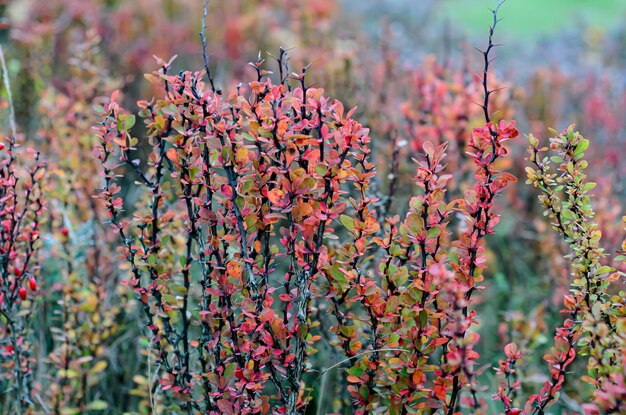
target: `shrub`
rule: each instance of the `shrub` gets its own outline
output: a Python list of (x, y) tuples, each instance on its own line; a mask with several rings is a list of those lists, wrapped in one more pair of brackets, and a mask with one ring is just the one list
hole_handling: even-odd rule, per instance
[[(20, 335), (1, 337), (0, 413), (324, 413), (459, 414), (620, 413), (624, 411), (624, 250), (621, 217), (621, 164), (614, 148), (624, 141), (619, 112), (624, 90), (604, 46), (593, 51), (605, 65), (601, 75), (584, 63), (571, 71), (515, 66), (517, 86), (506, 94), (490, 68), (496, 12), (480, 74), (474, 76), (471, 54), (456, 51), (455, 30), (437, 31), (422, 14), (436, 3), (419, 2), (419, 35), (393, 15), (394, 2), (378, 2), (372, 11), (392, 18), (379, 34), (357, 9), (342, 11), (337, 0), (294, 1), (284, 0), (224, 2), (205, 7), (202, 46), (212, 51), (203, 72), (179, 71), (200, 62), (196, 32), (203, 2), (193, 1), (25, 0), (10, 7), (13, 58), (7, 66), (17, 77), (17, 122), (8, 141), (39, 149), (48, 162), (44, 184), (37, 173), (38, 200), (46, 200), (46, 214), (24, 214), (41, 234), (43, 259), (32, 253), (28, 271), (17, 276), (11, 264), (6, 278), (15, 301), (5, 303)], [(551, 138), (552, 153), (530, 136), (529, 186), (505, 190), (523, 171), (524, 140), (512, 140), (522, 128), (539, 134), (566, 119), (595, 136), (592, 146), (571, 127)], [(39, 162), (20, 151), (0, 152), (6, 177), (29, 178)], [(140, 82), (154, 55), (180, 57), (147, 76), (150, 89)], [(267, 67), (261, 55), (247, 67), (241, 60), (258, 50), (279, 50)], [(25, 210), (23, 178), (6, 192)], [(32, 248), (16, 241), (17, 263)], [(126, 108), (138, 99), (140, 123)], [(250, 69), (257, 76), (237, 87), (216, 88), (245, 80)], [(11, 319), (0, 318), (3, 335)], [(419, 59), (427, 49), (438, 54)], [(596, 190), (586, 176), (598, 179)], [(543, 222), (540, 209), (552, 220)]]
[(0, 387), (12, 391), (8, 394), (0, 397), (0, 406), (21, 415), (32, 402), (31, 390), (33, 357), (29, 329), (33, 301), (39, 286), (38, 250), (40, 246), (40, 227), (44, 210), (44, 201), (42, 193), (42, 180), (44, 172), (44, 164), (38, 152), (30, 148), (22, 152), (16, 141), (15, 122), (13, 118), (10, 86), (3, 52), (0, 47), (0, 56), (4, 82), (9, 99), (11, 135), (0, 138), (0, 314)]
[[(104, 166), (105, 187), (103, 193), (115, 229), (124, 242), (121, 252), (131, 265), (133, 277), (128, 281), (143, 305), (158, 364), (165, 370), (160, 379), (161, 388), (182, 399), (184, 407), (218, 413), (266, 413), (269, 405), (268, 384), (274, 385), (281, 406), (291, 414), (303, 406), (301, 383), (309, 349), (316, 337), (311, 334), (310, 305), (323, 264), (328, 261), (328, 251), (323, 242), (334, 234), (334, 222), (347, 207), (346, 188), (355, 175), (371, 177), (373, 167), (366, 162), (368, 131), (346, 114), (341, 103), (324, 98), (322, 89), (306, 88), (304, 71), (300, 77), (301, 87), (293, 89), (263, 80), (260, 67), (258, 81), (251, 82), (248, 96), (241, 87), (227, 100), (217, 92), (205, 91), (198, 73), (184, 72), (177, 76), (165, 75), (169, 64), (162, 62), (163, 69), (152, 77), (165, 83), (165, 99), (139, 103), (153, 149), (148, 159), (150, 173), (131, 155), (139, 141), (130, 134), (135, 118), (121, 111), (113, 96), (102, 112), (107, 118), (99, 130), (102, 144), (95, 151)], [(122, 201), (117, 180), (120, 162), (133, 171), (148, 191), (149, 202), (135, 212), (132, 224), (121, 218)], [(281, 284), (279, 295), (274, 285)]]
[[(573, 125), (559, 134), (553, 130), (556, 136), (550, 139), (550, 147), (556, 155), (549, 157), (541, 157), (548, 147), (539, 147), (539, 141), (531, 135), (529, 139), (529, 159), (533, 166), (527, 168), (528, 181), (543, 192), (538, 198), (546, 209), (545, 214), (551, 218), (553, 227), (562, 235), (571, 250), (569, 258), (573, 279), (569, 293), (564, 298), (565, 312), (569, 316), (554, 337), (555, 345), (551, 352), (544, 357), (550, 368), (551, 379), (545, 383), (539, 394), (532, 395), (525, 407), (525, 413), (542, 413), (549, 402), (555, 399), (565, 380), (568, 366), (573, 362), (577, 352), (587, 356), (587, 367), (589, 375), (582, 378), (596, 387), (594, 398), (598, 405), (586, 404), (585, 413), (620, 413), (625, 410), (624, 399), (626, 391), (623, 387), (624, 371), (623, 359), (626, 348), (626, 310), (624, 306), (624, 291), (613, 297), (609, 291), (609, 286), (623, 279), (623, 275), (608, 265), (601, 265), (606, 255), (600, 245), (602, 234), (593, 220), (594, 213), (588, 192), (595, 188), (596, 184), (587, 180), (585, 172), (588, 163), (583, 157), (591, 142), (576, 132)], [(552, 173), (551, 162), (560, 164)], [(514, 361), (520, 356), (512, 356), (507, 356)], [(508, 412), (507, 399), (502, 397)], [(624, 256), (618, 256), (616, 260), (623, 260)]]
[[(424, 158), (418, 161), (417, 184), (424, 192), (411, 199), (406, 217), (377, 218), (370, 186), (375, 167), (367, 160), (370, 153), (368, 130), (352, 119), (353, 109), (346, 114), (342, 103), (325, 98), (321, 89), (306, 88), (306, 70), (295, 76), (300, 84), (293, 89), (284, 75), (276, 86), (256, 61), (257, 80), (225, 97), (215, 88), (207, 65), (210, 91), (200, 79), (202, 72), (167, 75), (171, 62), (159, 61), (162, 69), (149, 77), (164, 84), (162, 99), (138, 102), (152, 149), (144, 163), (133, 154), (142, 143), (132, 134), (136, 118), (120, 109), (115, 92), (102, 111), (104, 122), (97, 128), (101, 143), (94, 152), (103, 165), (104, 182), (103, 195), (114, 229), (122, 238), (121, 254), (131, 265), (132, 278), (127, 282), (143, 305), (158, 367), (164, 368), (158, 383), (182, 409), (218, 413), (267, 413), (271, 403), (276, 413), (302, 413), (306, 405), (304, 372), (320, 336), (315, 334), (314, 312), (334, 315), (335, 343), (352, 363), (347, 379), (357, 414), (388, 406), (393, 414), (429, 407), (456, 413), (462, 388), (469, 387), (471, 395), (466, 404), (476, 410), (482, 406), (474, 377), (478, 334), (469, 331), (477, 316), (471, 308), (473, 293), (482, 289), (483, 239), (500, 220), (493, 210), (494, 200), (514, 177), (496, 170), (496, 161), (507, 153), (502, 143), (518, 135), (513, 123), (491, 123), (487, 77), (492, 37), (485, 54), (484, 104), (485, 124), (472, 133), (467, 152), (475, 164), (475, 185), (463, 198), (449, 203), (443, 202), (450, 175), (443, 174), (446, 145), (423, 144)], [(132, 211), (132, 221), (125, 220), (119, 180), (123, 168), (147, 190)], [(462, 216), (455, 233), (447, 229), (454, 213)], [(348, 239), (347, 245), (336, 241), (337, 233)]]

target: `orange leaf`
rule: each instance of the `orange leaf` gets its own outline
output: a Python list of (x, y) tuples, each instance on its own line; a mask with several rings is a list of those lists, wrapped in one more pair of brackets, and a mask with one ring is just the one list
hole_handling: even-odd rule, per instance
[(360, 378), (353, 375), (349, 375), (347, 378), (347, 381), (351, 383), (363, 383), (363, 382)]
[(166, 153), (166, 157), (173, 162), (178, 162), (178, 156), (177, 152), (175, 148), (170, 148)]
[(170, 221), (175, 215), (176, 214), (172, 211), (169, 211), (162, 215), (161, 219), (161, 223), (166, 223)]

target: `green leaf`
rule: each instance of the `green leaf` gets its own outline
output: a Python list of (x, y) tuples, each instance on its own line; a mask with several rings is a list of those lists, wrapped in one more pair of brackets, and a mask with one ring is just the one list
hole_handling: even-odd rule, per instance
[(587, 191), (589, 191), (595, 188), (596, 187), (596, 183), (592, 182), (589, 182), (582, 186), (582, 190)]
[(118, 121), (118, 128), (122, 127), (120, 128), (127, 131), (131, 129), (135, 124), (136, 120), (135, 115), (131, 114), (128, 115), (123, 115), (119, 116), (119, 120), (121, 123), (121, 126)]
[(346, 370), (347, 373), (354, 376), (359, 377), (363, 374), (364, 370), (362, 367), (356, 366), (354, 366)]
[(162, 108), (162, 112), (167, 115), (175, 116), (179, 114), (178, 108), (176, 105), (172, 104)]
[(585, 139), (583, 139), (576, 147), (574, 153), (575, 155), (584, 153), (584, 151), (588, 148), (590, 143), (589, 140)]
[(421, 327), (425, 327), (428, 321), (428, 314), (425, 310), (421, 310), (423, 311), (420, 311), (419, 318), (420, 325)]
[(328, 168), (325, 166), (321, 164), (317, 164), (315, 167), (315, 170), (318, 175), (322, 177), (325, 177), (328, 173)]
[(419, 233), (424, 229), (424, 225), (422, 217), (415, 213), (409, 213), (407, 216), (406, 220), (406, 224), (411, 231), (415, 233)]
[(428, 230), (428, 238), (434, 238), (440, 235), (441, 233), (441, 228), (437, 227), (435, 227)]
[(237, 366), (237, 364), (235, 363), (230, 363), (226, 368), (223, 375), (225, 379), (232, 379), (236, 370)]
[(347, 287), (348, 283), (347, 279), (344, 273), (340, 271), (337, 264), (334, 264), (329, 270), (331, 276), (333, 280), (333, 282), (343, 289)]
[(108, 409), (108, 404), (106, 401), (100, 400), (96, 400), (91, 402), (86, 407), (90, 410), (104, 410)]
[(344, 214), (340, 215), (340, 221), (348, 230), (352, 231), (354, 228), (354, 219), (346, 215), (342, 215)]

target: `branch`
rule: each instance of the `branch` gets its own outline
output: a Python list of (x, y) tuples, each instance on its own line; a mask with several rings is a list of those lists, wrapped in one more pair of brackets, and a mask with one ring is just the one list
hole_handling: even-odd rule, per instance
[(9, 79), (5, 58), (2, 46), (0, 46), (0, 60), (2, 68), (3, 76), (3, 81), (7, 94), (9, 106), (9, 123), (12, 134), (15, 140), (15, 138), (17, 131), (16, 125), (14, 108), (11, 89)]
[(503, 19), (498, 19), (497, 14), (501, 6), (507, 0), (499, 0), (497, 6), (491, 11), (493, 16), (493, 21), (489, 29), (488, 46), (484, 51), (478, 51), (482, 53), (484, 61), (483, 78), (482, 83), (484, 94), (484, 100), (481, 106), (483, 110), (486, 123), (491, 122), (489, 112), (489, 97), (493, 91), (488, 90), (488, 73), (489, 67), (493, 59), (489, 59), (489, 54), (493, 48), (501, 44), (493, 44), (493, 37), (497, 24)]
[(205, 0), (203, 4), (203, 9), (202, 28), (200, 34), (202, 46), (202, 51), (205, 70), (210, 83), (211, 87), (213, 93), (221, 94), (222, 90), (215, 86), (214, 80), (209, 65), (209, 60), (207, 52), (207, 45), (205, 33), (206, 33), (206, 26), (207, 12), (208, 4), (209, 0)]

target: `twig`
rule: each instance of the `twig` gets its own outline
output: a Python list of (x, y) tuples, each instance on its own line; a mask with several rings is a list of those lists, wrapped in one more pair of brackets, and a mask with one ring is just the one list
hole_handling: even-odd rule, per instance
[(320, 374), (317, 379), (319, 379), (331, 370), (349, 361), (363, 356), (369, 354), (388, 351), (395, 351), (408, 352), (410, 351), (405, 349), (399, 348), (382, 348), (378, 349), (366, 351), (347, 358), (340, 361), (326, 369), (320, 372)]
[(14, 140), (17, 132), (12, 94), (9, 79), (5, 58), (2, 46), (0, 46), (0, 59), (2, 67), (3, 75), (3, 81), (7, 94), (9, 106), (9, 124)]
[(205, 33), (206, 33), (206, 26), (207, 12), (208, 4), (209, 0), (205, 0), (203, 4), (203, 9), (202, 28), (200, 34), (202, 45), (202, 51), (204, 63), (205, 70), (211, 86), (212, 91), (215, 93), (221, 94), (221, 90), (215, 86), (214, 80), (209, 65), (209, 61), (207, 51), (207, 45)]
[(490, 64), (494, 59), (489, 59), (489, 54), (494, 47), (499, 46), (499, 44), (493, 44), (493, 38), (494, 32), (497, 25), (502, 19), (497, 19), (497, 14), (499, 9), (506, 0), (499, 0), (497, 6), (491, 11), (493, 16), (493, 21), (489, 29), (488, 46), (484, 51), (480, 51), (483, 56), (484, 61), (483, 78), (482, 83), (484, 95), (484, 100), (482, 105), (480, 105), (483, 110), (485, 119), (488, 124), (491, 121), (489, 113), (489, 96), (498, 90), (488, 90), (488, 72)]

